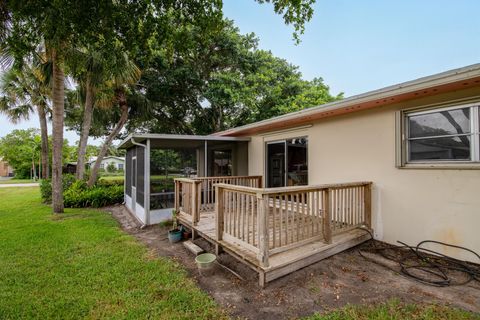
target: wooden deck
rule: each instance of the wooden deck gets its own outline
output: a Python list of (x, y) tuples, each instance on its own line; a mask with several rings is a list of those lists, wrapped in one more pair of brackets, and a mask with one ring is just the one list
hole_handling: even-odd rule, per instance
[[(197, 225), (193, 226), (189, 220), (188, 216), (184, 214), (179, 214), (178, 218), (180, 223), (185, 225), (197, 232), (198, 235), (213, 244), (218, 245), (224, 250), (257, 272), (264, 278), (263, 282), (269, 282), (283, 276), (357, 245), (370, 239), (370, 235), (366, 231), (359, 229), (353, 229), (337, 234), (332, 237), (332, 241), (329, 245), (322, 240), (315, 241), (269, 256), (269, 267), (264, 267), (259, 264), (256, 255), (252, 250), (248, 250), (240, 244), (220, 240), (216, 241), (215, 222), (215, 212), (205, 212)], [(263, 286), (265, 283), (259, 283)]]
[(267, 189), (256, 188), (252, 182), (247, 180), (247, 186), (224, 184), (219, 181), (209, 187), (207, 183), (178, 178), (176, 190), (178, 195), (176, 199), (177, 217), (180, 223), (189, 227), (198, 235), (215, 245), (218, 251), (224, 250), (259, 273), (259, 282), (262, 287), (268, 282), (357, 245), (369, 239), (370, 235), (363, 228), (370, 229), (370, 182), (345, 184)]

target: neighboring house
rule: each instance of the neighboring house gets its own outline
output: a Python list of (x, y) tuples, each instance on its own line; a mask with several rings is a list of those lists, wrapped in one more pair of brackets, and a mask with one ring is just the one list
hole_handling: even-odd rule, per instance
[(12, 177), (14, 174), (13, 168), (9, 166), (7, 162), (0, 159), (0, 177)]
[[(103, 170), (108, 171), (109, 166), (114, 166), (115, 170), (119, 171), (123, 171), (124, 170), (125, 162), (125, 158), (121, 157), (113, 156), (108, 156), (103, 158), (101, 163), (100, 165), (100, 169), (105, 169)], [(93, 167), (94, 166), (96, 161), (96, 157), (94, 157), (88, 162), (87, 163), (89, 167)]]
[[(123, 141), (120, 147), (127, 149), (127, 157), (125, 198), (127, 207), (145, 224), (158, 222), (157, 209), (150, 206), (150, 150), (154, 148), (193, 148), (197, 150), (197, 176), (212, 176), (215, 168), (241, 178), (216, 178), (178, 179), (176, 183), (175, 206), (179, 220), (209, 240), (257, 270), (262, 284), (366, 240), (352, 233), (361, 225), (371, 229), (376, 239), (395, 244), (398, 240), (413, 245), (425, 240), (436, 240), (480, 252), (480, 213), (480, 63), (365, 93), (341, 100), (206, 136), (191, 136), (144, 134), (133, 134)], [(459, 249), (436, 246), (428, 246), (447, 255), (479, 263), (475, 256)]]
[(77, 162), (68, 162), (63, 165), (63, 173), (68, 174), (75, 174), (77, 169)]

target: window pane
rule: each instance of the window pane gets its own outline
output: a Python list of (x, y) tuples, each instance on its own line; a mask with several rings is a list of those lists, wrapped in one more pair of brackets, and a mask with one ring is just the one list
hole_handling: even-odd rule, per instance
[(304, 185), (308, 185), (308, 166), (307, 159), (308, 155), (307, 150), (308, 142), (307, 138), (303, 137), (304, 138), (298, 138), (287, 140), (288, 155), (287, 168), (288, 169), (287, 176), (287, 186)]
[(186, 178), (195, 177), (197, 173), (196, 150), (192, 148), (172, 149), (165, 149), (152, 149), (150, 155), (150, 209), (154, 210), (159, 209), (174, 208), (174, 179), (183, 177)]
[(409, 138), (458, 134), (469, 133), (471, 132), (470, 123), (470, 108), (461, 108), (463, 109), (449, 110), (432, 113), (413, 116), (409, 116)]
[(411, 161), (420, 160), (470, 160), (470, 136), (460, 136), (458, 137), (454, 137), (434, 138), (413, 140), (409, 141), (409, 158)]

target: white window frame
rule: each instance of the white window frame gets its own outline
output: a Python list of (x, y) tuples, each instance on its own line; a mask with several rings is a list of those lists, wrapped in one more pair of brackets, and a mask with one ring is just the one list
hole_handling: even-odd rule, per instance
[[(414, 110), (403, 110), (396, 113), (396, 133), (397, 137), (396, 158), (396, 166), (399, 168), (434, 168), (457, 169), (480, 169), (480, 102), (475, 102), (471, 103), (461, 103), (439, 106), (434, 106), (412, 109)], [(409, 117), (419, 115), (439, 112), (449, 110), (463, 109), (464, 108), (470, 108), (470, 121), (471, 133), (465, 135), (471, 137), (470, 144), (470, 160), (409, 160), (409, 139), (408, 135), (409, 131)], [(445, 137), (452, 136), (459, 136), (459, 134), (454, 134), (450, 135), (445, 135)]]

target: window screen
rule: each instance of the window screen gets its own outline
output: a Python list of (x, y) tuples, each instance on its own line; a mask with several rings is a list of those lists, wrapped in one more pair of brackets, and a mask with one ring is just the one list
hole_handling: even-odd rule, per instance
[(472, 160), (472, 138), (473, 132), (472, 111), (472, 107), (463, 107), (465, 108), (437, 110), (422, 113), (412, 114), (407, 116), (407, 125), (408, 129), (407, 136), (408, 161), (468, 161)]

